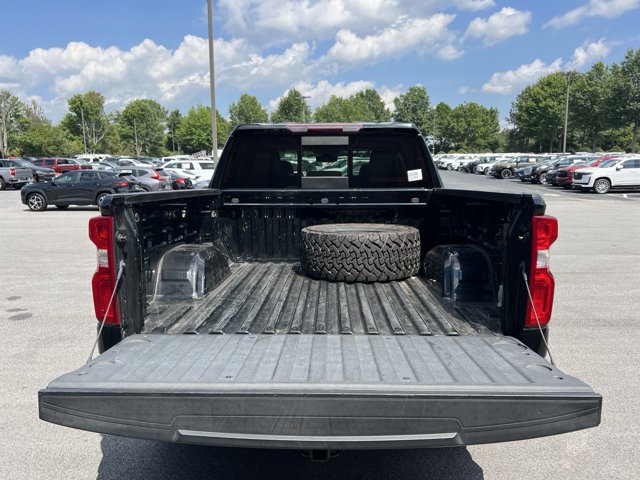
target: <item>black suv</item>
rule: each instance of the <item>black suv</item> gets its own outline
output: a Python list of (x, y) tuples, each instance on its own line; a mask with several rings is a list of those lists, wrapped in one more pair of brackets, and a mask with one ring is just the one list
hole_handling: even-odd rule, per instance
[(110, 194), (139, 191), (137, 180), (127, 176), (119, 175), (118, 172), (77, 170), (65, 173), (47, 183), (38, 183), (25, 186), (21, 191), (21, 197), (22, 203), (27, 205), (31, 211), (44, 211), (48, 205), (52, 204), (61, 209), (66, 208), (70, 205), (98, 205), (103, 197)]

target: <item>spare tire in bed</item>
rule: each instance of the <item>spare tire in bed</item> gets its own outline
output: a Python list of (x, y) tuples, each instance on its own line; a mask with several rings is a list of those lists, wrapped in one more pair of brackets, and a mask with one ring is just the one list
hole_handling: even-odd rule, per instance
[(417, 274), (420, 267), (420, 235), (417, 229), (409, 226), (381, 224), (326, 224), (307, 227), (302, 229), (302, 247), (301, 268), (306, 275), (318, 279), (353, 282), (376, 282), (405, 279)]

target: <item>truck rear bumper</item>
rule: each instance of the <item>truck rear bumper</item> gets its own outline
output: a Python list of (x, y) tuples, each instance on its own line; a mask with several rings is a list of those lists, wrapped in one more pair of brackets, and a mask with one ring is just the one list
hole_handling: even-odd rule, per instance
[(128, 338), (79, 370), (60, 377), (39, 393), (40, 418), (54, 423), (102, 433), (165, 441), (228, 446), (307, 449), (372, 449), (456, 446), (532, 438), (597, 426), (600, 420), (601, 397), (585, 384), (560, 372), (514, 339), (488, 336), (471, 337), (266, 335), (196, 336), (147, 335)]

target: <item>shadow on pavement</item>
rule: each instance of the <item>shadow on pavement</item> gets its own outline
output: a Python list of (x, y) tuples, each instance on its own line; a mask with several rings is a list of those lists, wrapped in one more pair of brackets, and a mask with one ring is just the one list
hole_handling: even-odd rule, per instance
[(443, 449), (343, 452), (326, 463), (312, 462), (299, 452), (291, 450), (257, 450), (209, 447), (194, 445), (169, 444), (104, 435), (101, 441), (103, 457), (96, 477), (101, 480), (122, 479), (219, 479), (260, 479), (275, 478), (279, 480), (294, 479), (357, 479), (364, 478), (368, 480), (396, 478), (435, 479), (484, 479), (482, 469), (474, 462), (466, 448), (451, 448)]

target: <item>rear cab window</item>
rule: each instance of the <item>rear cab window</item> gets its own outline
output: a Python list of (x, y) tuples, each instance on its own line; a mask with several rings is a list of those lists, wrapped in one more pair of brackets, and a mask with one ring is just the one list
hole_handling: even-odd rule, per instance
[(220, 181), (221, 189), (238, 188), (339, 188), (433, 188), (433, 181), (428, 165), (428, 155), (422, 139), (414, 130), (403, 131), (375, 129), (340, 135), (330, 132), (323, 134), (312, 132), (295, 133), (285, 129), (276, 129), (267, 131), (239, 131), (235, 133), (229, 146), (228, 153)]

